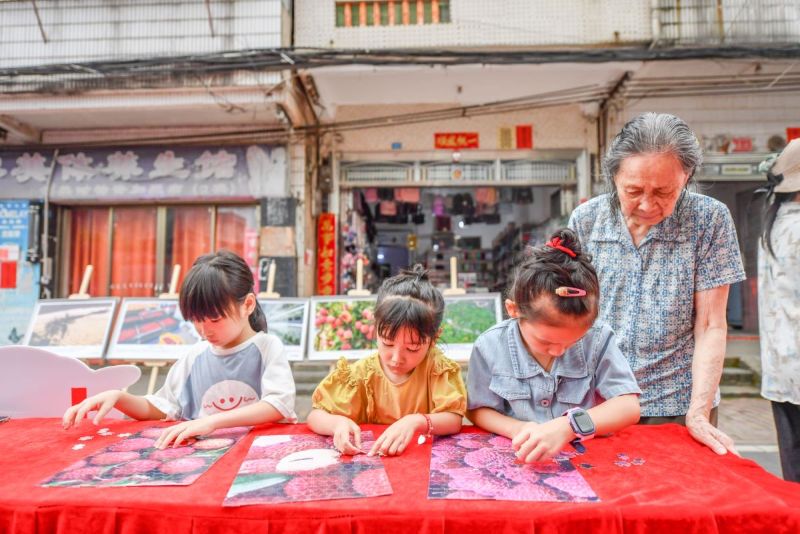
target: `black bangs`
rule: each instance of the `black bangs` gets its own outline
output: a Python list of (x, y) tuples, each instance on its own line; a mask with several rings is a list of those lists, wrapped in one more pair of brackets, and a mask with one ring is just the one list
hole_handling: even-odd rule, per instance
[(184, 281), (180, 295), (179, 301), (181, 312), (185, 320), (200, 322), (207, 319), (215, 319), (227, 316), (236, 304), (224, 272), (207, 263), (205, 264), (196, 264), (190, 271)]
[(412, 342), (421, 344), (429, 340), (436, 339), (438, 328), (435, 319), (435, 313), (431, 306), (417, 299), (408, 297), (387, 297), (378, 304), (375, 312), (377, 331), (379, 336), (385, 339), (394, 340), (400, 330), (404, 327), (410, 329), (412, 336), (416, 335)]

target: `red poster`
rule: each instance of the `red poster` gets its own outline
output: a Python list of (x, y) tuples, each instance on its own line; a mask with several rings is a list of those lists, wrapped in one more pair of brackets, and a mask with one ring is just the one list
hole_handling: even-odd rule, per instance
[(458, 132), (454, 133), (435, 133), (435, 149), (475, 149), (479, 148), (479, 137), (477, 132)]
[(516, 149), (533, 149), (533, 142), (532, 125), (516, 125)]
[(317, 238), (317, 295), (332, 295), (336, 294), (336, 226), (335, 215), (332, 213), (321, 213), (318, 219)]
[(735, 137), (732, 139), (733, 143), (733, 152), (752, 152), (753, 148), (753, 141), (751, 137)]

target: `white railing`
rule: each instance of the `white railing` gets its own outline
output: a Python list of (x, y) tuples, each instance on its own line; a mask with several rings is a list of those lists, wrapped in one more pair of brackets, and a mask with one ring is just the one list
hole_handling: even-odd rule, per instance
[(688, 44), (737, 44), (794, 43), (800, 40), (800, 2), (796, 0), (654, 0), (654, 17), (657, 30), (656, 40), (665, 43)]

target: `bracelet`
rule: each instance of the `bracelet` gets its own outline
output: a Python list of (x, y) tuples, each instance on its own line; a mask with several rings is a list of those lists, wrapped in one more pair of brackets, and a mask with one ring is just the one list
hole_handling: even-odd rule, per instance
[(431, 419), (429, 415), (425, 414), (421, 414), (425, 419), (427, 425), (427, 429), (426, 432), (423, 437), (426, 439), (430, 439), (432, 438), (433, 428), (433, 424)]

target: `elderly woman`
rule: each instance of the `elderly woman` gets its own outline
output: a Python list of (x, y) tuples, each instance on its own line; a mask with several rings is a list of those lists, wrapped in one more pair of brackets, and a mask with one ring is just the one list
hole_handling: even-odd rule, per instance
[(745, 278), (734, 226), (728, 208), (712, 198), (687, 191), (689, 183), (703, 156), (696, 137), (684, 121), (669, 114), (645, 113), (628, 122), (612, 142), (602, 164), (611, 191), (579, 206), (573, 213), (568, 225), (577, 231), (586, 249), (593, 255), (601, 286), (601, 319), (611, 325), (642, 389), (640, 423), (653, 424), (672, 422), (685, 424), (693, 437), (721, 455), (733, 450), (733, 440), (716, 428), (719, 383), (725, 355), (727, 330), (726, 307), (729, 285)]

